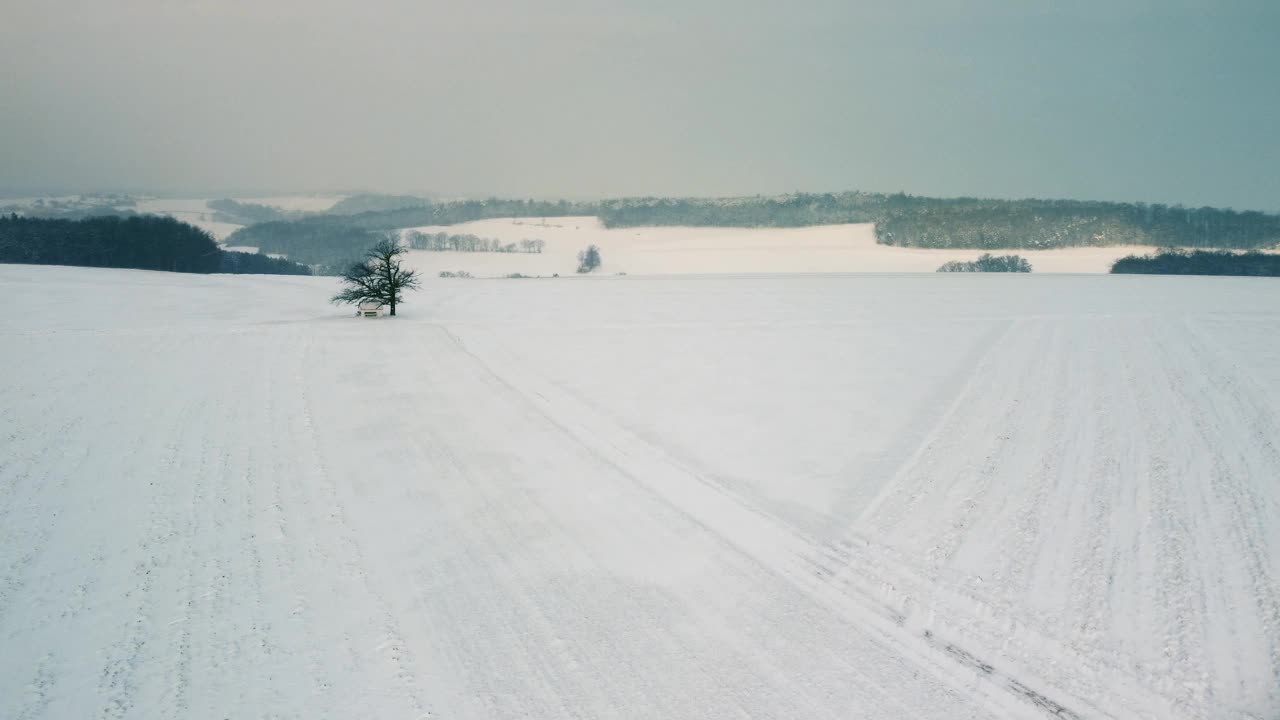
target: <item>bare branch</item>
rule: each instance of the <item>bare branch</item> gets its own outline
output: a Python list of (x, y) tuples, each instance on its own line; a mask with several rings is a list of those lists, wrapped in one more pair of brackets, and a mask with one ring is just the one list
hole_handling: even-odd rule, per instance
[(403, 302), (402, 294), (404, 290), (418, 289), (420, 282), (417, 271), (402, 268), (400, 257), (408, 251), (400, 242), (397, 233), (388, 233), (365, 252), (363, 260), (352, 265), (343, 273), (342, 278), (345, 287), (330, 300), (335, 303), (346, 303), (355, 304), (371, 300), (390, 307), (390, 315), (395, 315), (396, 306)]

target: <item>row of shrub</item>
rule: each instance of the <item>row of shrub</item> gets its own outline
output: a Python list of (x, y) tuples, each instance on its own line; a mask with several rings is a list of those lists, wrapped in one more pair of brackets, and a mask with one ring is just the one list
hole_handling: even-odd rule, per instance
[(1028, 273), (1032, 272), (1032, 266), (1026, 259), (1016, 255), (994, 256), (988, 253), (981, 255), (976, 261), (949, 261), (938, 268), (937, 272), (1009, 272)]
[(517, 243), (503, 243), (495, 238), (485, 238), (470, 234), (451, 234), (446, 232), (428, 233), (417, 231), (409, 231), (404, 234), (404, 238), (410, 248), (421, 250), (436, 251), (518, 253), (527, 253), (534, 254), (541, 253), (545, 246), (545, 242), (539, 239), (535, 240), (524, 239)]

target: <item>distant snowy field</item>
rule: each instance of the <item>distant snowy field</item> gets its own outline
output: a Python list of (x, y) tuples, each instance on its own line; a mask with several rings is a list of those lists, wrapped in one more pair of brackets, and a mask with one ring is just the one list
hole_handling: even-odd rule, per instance
[[(971, 249), (949, 250), (893, 247), (876, 243), (873, 224), (832, 225), (794, 228), (662, 227), (604, 228), (596, 217), (576, 217), (493, 219), (453, 225), (412, 228), (427, 233), (471, 234), (517, 244), (522, 239), (542, 239), (548, 244), (542, 255), (419, 251), (412, 254), (411, 264), (434, 276), (441, 271), (466, 271), (477, 277), (498, 277), (513, 273), (548, 276), (575, 272), (577, 253), (591, 243), (599, 246), (603, 262), (600, 273), (657, 274), (892, 272), (932, 272), (950, 260), (974, 260), (984, 251)], [(1121, 246), (1098, 248), (1070, 248), (1037, 251), (1001, 250), (993, 254), (1015, 253), (1028, 259), (1036, 272), (1071, 273), (1106, 273), (1115, 260), (1126, 255), (1152, 253), (1155, 248)]]
[(195, 226), (208, 232), (219, 242), (223, 241), (231, 234), (244, 226), (238, 224), (212, 221), (215, 211), (208, 207), (206, 199), (138, 199), (136, 206), (137, 212), (159, 215), (166, 215)]
[[(983, 250), (944, 250), (892, 247), (876, 243), (873, 224), (832, 225), (798, 228), (655, 227), (605, 229), (596, 217), (572, 217), (493, 219), (446, 226), (425, 226), (402, 231), (467, 233), (515, 244), (524, 239), (543, 239), (547, 246), (542, 254), (505, 253), (413, 252), (409, 263), (429, 275), (463, 271), (478, 277), (500, 277), (515, 273), (546, 276), (572, 274), (577, 266), (576, 254), (589, 244), (599, 245), (605, 265), (596, 272), (607, 274), (703, 274), (868, 272), (932, 272), (948, 260), (975, 260)], [(995, 254), (1016, 253), (1029, 259), (1036, 272), (1067, 273), (1106, 273), (1116, 258), (1155, 251), (1148, 247), (1119, 246), (1100, 248), (1070, 248), (1042, 251), (1004, 250)], [(167, 214), (207, 230), (222, 242), (241, 225), (212, 222), (213, 212), (202, 199), (154, 199), (139, 201), (138, 211)], [(288, 196), (237, 199), (297, 211), (319, 212), (330, 208), (340, 196)], [(257, 247), (240, 246), (230, 249), (256, 253)]]
[(270, 206), (286, 211), (309, 212), (325, 212), (347, 196), (339, 195), (321, 194), (323, 195), (284, 195), (272, 196), (238, 197), (234, 199), (240, 202)]
[[(599, 246), (604, 263), (597, 274), (661, 275), (668, 274), (784, 274), (884, 272), (897, 273), (933, 272), (947, 261), (973, 261), (985, 251), (977, 249), (931, 249), (888, 246), (877, 243), (872, 223), (787, 228), (667, 227), (605, 228), (595, 216), (502, 218), (442, 226), (425, 226), (400, 230), (401, 237), (410, 232), (470, 234), (516, 244), (525, 239), (545, 241), (544, 253), (536, 254), (514, 253), (412, 252), (408, 264), (433, 277), (444, 271), (468, 273), (477, 278), (496, 278), (514, 274), (548, 277), (575, 273), (579, 251), (592, 244)], [(1036, 273), (1105, 274), (1121, 256), (1154, 254), (1158, 248), (1143, 246), (1115, 246), (1030, 250), (1010, 249), (990, 251), (995, 255), (1016, 254), (1029, 259)], [(243, 225), (216, 221), (206, 198), (144, 198), (137, 200), (137, 212), (172, 216), (209, 232), (220, 243)], [(345, 197), (341, 195), (284, 195), (234, 198), (242, 202), (266, 205), (293, 212), (324, 212)], [(0, 203), (28, 204), (36, 198), (10, 198)], [(227, 250), (259, 252), (256, 246), (226, 246)]]
[[(734, 274), (765, 273), (932, 272), (947, 261), (976, 259), (984, 251), (973, 249), (946, 250), (896, 247), (877, 244), (872, 224), (831, 225), (796, 228), (672, 227), (605, 228), (595, 216), (491, 219), (448, 226), (426, 226), (401, 230), (475, 235), (518, 244), (521, 239), (541, 239), (547, 244), (542, 254), (505, 253), (413, 252), (409, 264), (434, 277), (444, 270), (491, 278), (515, 274), (546, 276), (572, 274), (577, 267), (577, 253), (591, 243), (600, 247), (604, 265), (596, 272), (604, 274)], [(1152, 253), (1156, 248), (1133, 246), (1044, 250), (1000, 250), (994, 254), (1016, 253), (1030, 260), (1036, 273), (1107, 273), (1115, 260), (1126, 255)], [(145, 198), (137, 200), (136, 211), (171, 216), (205, 230), (221, 243), (243, 225), (216, 221), (206, 198)], [(345, 196), (337, 195), (237, 197), (236, 200), (298, 212), (325, 212)], [(229, 246), (230, 251), (258, 252), (257, 246)], [(12, 203), (35, 202), (33, 198), (14, 198)]]
[(1280, 283), (1268, 279), (1048, 276), (837, 275), (429, 281), (395, 319), (362, 320), (326, 303), (334, 280), (0, 265), (0, 508), (0, 717), (5, 718), (821, 718), (1277, 718), (1280, 701)]
[[(137, 201), (137, 212), (171, 216), (205, 230), (221, 242), (244, 225), (212, 221), (215, 211), (208, 207), (208, 199), (145, 198)], [(242, 202), (266, 205), (289, 211), (321, 212), (328, 209), (345, 196), (318, 195), (235, 198)], [(241, 251), (256, 252), (256, 248), (243, 247)]]

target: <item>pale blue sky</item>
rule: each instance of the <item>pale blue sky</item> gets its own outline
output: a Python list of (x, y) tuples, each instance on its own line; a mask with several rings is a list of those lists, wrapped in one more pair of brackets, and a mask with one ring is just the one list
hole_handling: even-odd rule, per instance
[(8, 0), (0, 37), (0, 191), (117, 189), (220, 194), (248, 190), (313, 191), (354, 188), (415, 192), (548, 196), (709, 195), (864, 189), (930, 194), (1138, 200), (1280, 211), (1280, 2), (1175, 0), (906, 2), (604, 1), (355, 2), (350, 0), (125, 0), (114, 2)]

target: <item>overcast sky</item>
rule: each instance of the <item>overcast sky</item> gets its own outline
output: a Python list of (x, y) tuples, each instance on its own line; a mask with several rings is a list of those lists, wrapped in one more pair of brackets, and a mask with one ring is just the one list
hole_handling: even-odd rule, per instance
[(339, 0), (3, 0), (0, 46), (0, 192), (122, 190), (203, 194), (360, 189), (424, 193), (523, 196), (713, 195), (863, 189), (952, 196), (1057, 197), (1178, 202), (1280, 211), (1280, 0), (1037, 0), (757, 2), (753, 0), (498, 0), (374, 2)]

